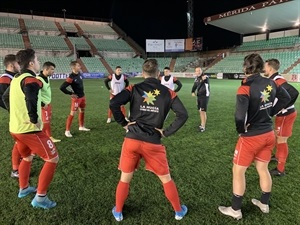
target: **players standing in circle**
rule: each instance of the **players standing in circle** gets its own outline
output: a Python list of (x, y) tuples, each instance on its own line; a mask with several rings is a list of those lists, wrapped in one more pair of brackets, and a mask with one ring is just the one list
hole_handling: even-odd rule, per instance
[(237, 91), (236, 100), (235, 123), (239, 137), (235, 148), (233, 157), (232, 180), (232, 203), (230, 207), (218, 206), (219, 211), (223, 214), (238, 220), (242, 218), (242, 211), (241, 211), (243, 196), (246, 189), (246, 181), (245, 174), (248, 168), (253, 162), (259, 175), (259, 183), (261, 190), (261, 195), (260, 200), (256, 199), (252, 199), (252, 203), (258, 207), (264, 213), (269, 213), (269, 202), (272, 186), (272, 180), (268, 169), (268, 165), (270, 160), (272, 151), (275, 144), (275, 134), (273, 128), (272, 116), (275, 115), (286, 106), (286, 102), (290, 102), (290, 96), (285, 89), (278, 87), (274, 81), (270, 79), (264, 78), (261, 74), (264, 68), (264, 62), (259, 54), (249, 54), (244, 59), (243, 69), (245, 73), (246, 77), (242, 82)]
[[(9, 104), (10, 116), (9, 129), (12, 136), (17, 143), (19, 151), (22, 157), (22, 160), (19, 167), (19, 190), (18, 197), (21, 198), (25, 197), (30, 194), (37, 192), (31, 203), (33, 207), (48, 209), (52, 208), (56, 206), (56, 202), (50, 200), (47, 196), (48, 188), (53, 178), (57, 165), (59, 159), (57, 150), (55, 145), (47, 135), (42, 131), (41, 108), (41, 95), (40, 90), (43, 84), (36, 76), (40, 69), (40, 65), (34, 50), (32, 49), (19, 50), (16, 57), (22, 71), (12, 79), (9, 91)], [(29, 185), (29, 178), (34, 153), (44, 160), (44, 164), (39, 175), (37, 188)]]

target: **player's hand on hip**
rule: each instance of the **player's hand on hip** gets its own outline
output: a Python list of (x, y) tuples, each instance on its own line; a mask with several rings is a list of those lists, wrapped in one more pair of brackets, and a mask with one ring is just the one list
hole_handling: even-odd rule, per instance
[(34, 124), (39, 130), (41, 128), (41, 124), (39, 122), (35, 123), (33, 123), (29, 121), (25, 121), (24, 124)]
[(161, 137), (165, 137), (163, 133), (164, 130), (163, 129), (155, 128), (155, 130), (159, 131), (161, 135)]
[(127, 133), (128, 131), (128, 126), (132, 125), (136, 123), (136, 121), (132, 122), (128, 122), (126, 126), (122, 127), (126, 130)]

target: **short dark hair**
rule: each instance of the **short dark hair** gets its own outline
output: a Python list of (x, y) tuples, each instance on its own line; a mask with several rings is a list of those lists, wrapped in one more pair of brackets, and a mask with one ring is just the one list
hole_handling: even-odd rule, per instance
[(57, 66), (55, 64), (49, 61), (46, 61), (45, 63), (44, 61), (43, 68), (47, 68), (51, 67), (51, 66), (55, 68)]
[(119, 66), (116, 66), (115, 69), (121, 69), (123, 67)]
[(70, 62), (70, 66), (72, 67), (76, 65), (78, 62), (75, 60), (74, 60)]
[(9, 54), (5, 55), (5, 56), (3, 60), (3, 65), (6, 67), (11, 63), (17, 62), (16, 57), (16, 55), (12, 54)]
[(22, 71), (28, 68), (29, 67), (29, 63), (34, 61), (35, 57), (35, 51), (33, 49), (27, 48), (29, 49), (24, 49), (17, 52), (16, 57), (17, 61), (20, 66), (21, 70)]
[(170, 70), (170, 67), (164, 67), (164, 70)]
[(142, 68), (143, 72), (144, 72), (150, 76), (151, 77), (157, 77), (158, 75), (159, 69), (159, 65), (157, 60), (155, 59), (148, 59), (144, 61)]
[(265, 63), (266, 63), (275, 70), (278, 71), (280, 67), (280, 63), (278, 59), (272, 58), (265, 61)]

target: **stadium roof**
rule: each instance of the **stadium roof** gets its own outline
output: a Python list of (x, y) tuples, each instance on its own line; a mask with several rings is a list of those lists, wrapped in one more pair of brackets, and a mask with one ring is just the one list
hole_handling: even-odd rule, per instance
[[(267, 30), (272, 31), (276, 31), (294, 27), (299, 28), (300, 16), (300, 0), (268, 0), (263, 2), (243, 7), (244, 8), (235, 9), (215, 15), (204, 18), (204, 23), (218, 27), (227, 30), (240, 34), (255, 34), (264, 32)], [(298, 25), (294, 24), (298, 23)]]

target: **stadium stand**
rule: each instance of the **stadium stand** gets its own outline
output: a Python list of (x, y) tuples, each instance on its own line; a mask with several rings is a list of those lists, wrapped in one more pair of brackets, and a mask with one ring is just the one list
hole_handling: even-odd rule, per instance
[[(41, 61), (50, 60), (57, 63), (57, 73), (68, 73), (70, 60), (77, 59), (82, 64), (83, 72), (111, 74), (116, 66), (120, 65), (125, 73), (139, 73), (143, 62), (148, 57), (156, 58), (162, 67), (169, 66), (172, 72), (183, 73), (192, 73), (197, 65), (203, 66), (205, 73), (212, 75), (222, 73), (227, 74), (242, 73), (241, 64), (244, 56), (252, 52), (260, 52), (264, 58), (278, 58), (281, 62), (280, 73), (286, 73), (299, 74), (300, 70), (299, 62), (300, 58), (299, 52), (300, 48), (299, 25), (294, 29), (286, 20), (296, 14), (292, 1), (285, 2), (276, 0), (272, 2), (280, 5), (280, 9), (264, 4), (264, 8), (257, 4), (252, 6), (251, 10), (255, 9), (256, 16), (254, 21), (249, 13), (243, 13), (237, 9), (234, 16), (223, 13), (205, 18), (204, 22), (209, 25), (215, 26), (241, 34), (242, 43), (232, 48), (206, 52), (180, 53), (169, 54), (163, 53), (148, 54), (120, 29), (117, 25), (110, 21), (107, 22), (60, 18), (31, 15), (0, 13), (0, 56), (10, 53), (14, 53), (23, 48), (33, 47), (41, 57)], [(268, 16), (269, 28), (266, 32), (262, 32), (257, 24), (265, 20)], [(275, 17), (281, 19), (281, 24), (273, 21)], [(243, 22), (251, 20), (251, 24), (247, 25)], [(4, 68), (0, 63), (0, 73)], [(289, 10), (289, 14), (283, 13)]]
[[(204, 18), (204, 24), (211, 25), (237, 33), (241, 35), (242, 43), (238, 46), (232, 49), (228, 49), (221, 57), (216, 58), (213, 63), (208, 65), (205, 72), (209, 74), (233, 73), (241, 74), (241, 64), (245, 55), (254, 52), (259, 52), (264, 59), (275, 58), (279, 59), (281, 63), (279, 72), (289, 77), (293, 77), (293, 81), (300, 81), (299, 71), (300, 53), (300, 34), (299, 23), (293, 18), (298, 18), (299, 1), (276, 1), (269, 2), (263, 2), (247, 6), (242, 9), (235, 9), (227, 13), (222, 13)], [(294, 78), (296, 74), (297, 79)]]
[(24, 18), (25, 25), (27, 30), (29, 31), (33, 30), (46, 31), (58, 31), (58, 29), (54, 22), (52, 21), (42, 20), (34, 19)]
[(14, 17), (2, 16), (0, 16), (0, 27), (2, 28), (11, 29), (11, 27), (13, 31), (19, 30), (20, 28), (19, 21), (18, 23), (18, 18)]

